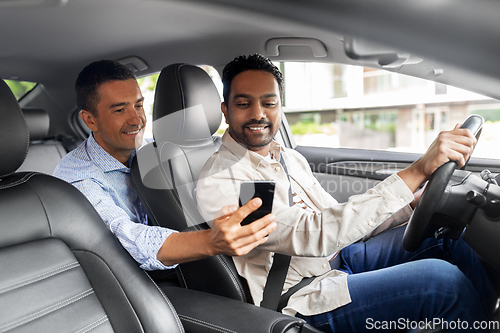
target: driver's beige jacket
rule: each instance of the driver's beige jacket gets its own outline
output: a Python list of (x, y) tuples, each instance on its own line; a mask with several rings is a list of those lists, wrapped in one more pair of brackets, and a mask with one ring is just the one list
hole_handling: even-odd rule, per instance
[[(245, 256), (233, 257), (238, 273), (247, 280), (255, 304), (260, 304), (264, 287), (272, 262), (274, 252), (292, 255), (283, 293), (306, 277), (316, 276), (312, 283), (295, 293), (290, 299), (283, 312), (292, 316), (298, 312), (304, 315), (312, 315), (327, 312), (350, 302), (346, 274), (338, 270), (332, 270), (326, 257), (348, 245), (368, 237), (408, 220), (412, 211), (408, 204), (414, 199), (414, 195), (400, 178), (394, 174), (363, 194), (353, 196), (346, 202), (340, 204), (324, 190), (313, 175), (305, 158), (294, 150), (281, 147), (278, 143), (273, 141), (271, 145), (271, 154), (276, 161), (270, 163), (260, 155), (248, 150), (234, 141), (227, 131), (222, 138), (223, 146), (207, 162), (202, 171), (197, 186), (197, 201), (200, 212), (209, 223), (224, 205), (238, 205), (239, 187), (243, 180), (274, 180), (276, 184), (272, 213), (276, 215), (277, 229), (268, 236), (268, 240)], [(296, 206), (290, 207), (288, 192), (290, 182), (293, 190), (314, 212), (309, 211)], [(281, 153), (287, 165), (290, 180), (279, 162)]]

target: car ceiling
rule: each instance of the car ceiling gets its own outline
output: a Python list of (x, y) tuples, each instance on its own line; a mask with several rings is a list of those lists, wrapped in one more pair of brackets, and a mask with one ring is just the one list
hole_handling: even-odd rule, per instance
[(68, 0), (57, 6), (13, 6), (2, 8), (0, 12), (0, 23), (3, 33), (4, 44), (0, 51), (1, 74), (5, 78), (12, 76), (49, 83), (51, 79), (59, 80), (57, 71), (69, 71), (75, 73), (91, 61), (103, 58), (121, 58), (131, 56), (137, 56), (145, 60), (150, 68), (148, 72), (158, 71), (167, 64), (178, 61), (219, 65), (223, 65), (227, 60), (241, 53), (263, 51), (261, 43), (270, 37), (301, 34), (302, 27), (256, 15), (232, 14), (230, 9), (221, 10), (220, 6), (201, 5), (172, 1), (134, 0)]
[[(291, 37), (305, 37), (320, 41), (327, 50), (327, 57), (315, 57), (301, 45), (280, 48), (281, 55), (272, 59), (291, 59), (349, 63), (381, 68), (378, 56), (381, 50), (364, 43), (364, 39), (383, 44), (384, 53), (403, 49), (424, 60), (417, 63), (409, 61), (386, 69), (454, 85), (498, 98), (500, 94), (500, 66), (496, 65), (500, 57), (500, 22), (497, 18), (500, 11), (500, 2), (484, 0), (427, 0), (411, 1), (389, 0), (307, 0), (185, 0), (181, 1), (161, 0), (0, 0), (0, 22), (2, 46), (0, 50), (0, 76), (43, 83), (46, 88), (64, 108), (74, 107), (73, 84), (77, 74), (86, 64), (99, 59), (119, 59), (133, 56), (142, 59), (149, 67), (137, 74), (141, 75), (160, 71), (166, 65), (177, 62), (212, 65), (218, 69), (237, 55), (258, 52), (267, 55), (266, 42), (272, 38)], [(374, 57), (365, 57), (356, 60), (346, 54), (346, 42), (351, 38)]]

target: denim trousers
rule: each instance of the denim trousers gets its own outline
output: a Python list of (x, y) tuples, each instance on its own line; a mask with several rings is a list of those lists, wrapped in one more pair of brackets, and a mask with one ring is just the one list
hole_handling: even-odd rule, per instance
[(342, 261), (340, 269), (348, 274), (347, 281), (351, 299), (351, 303), (326, 313), (310, 316), (297, 315), (313, 326), (324, 332), (396, 332), (429, 331), (439, 326), (444, 331), (483, 331), (496, 300), (495, 291), (480, 261), (474, 251), (462, 240), (426, 239), (416, 252), (407, 252), (401, 247), (405, 226), (400, 226), (376, 236), (368, 240), (355, 243), (343, 249), (340, 253)]

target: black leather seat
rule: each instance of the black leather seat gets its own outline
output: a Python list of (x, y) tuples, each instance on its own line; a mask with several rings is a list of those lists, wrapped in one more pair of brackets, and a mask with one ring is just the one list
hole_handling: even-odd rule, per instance
[(170, 303), (145, 272), (141, 270), (106, 227), (92, 206), (77, 189), (61, 180), (45, 174), (30, 172), (14, 173), (24, 161), (28, 147), (28, 134), (26, 124), (16, 100), (7, 85), (0, 79), (0, 131), (2, 138), (0, 145), (0, 238), (0, 332), (184, 332), (183, 328), (177, 315)]
[[(141, 148), (138, 152), (131, 169), (132, 180), (138, 194), (146, 208), (151, 223), (178, 230), (201, 229), (209, 227), (197, 211), (194, 191), (199, 174), (206, 161), (221, 145), (220, 139), (214, 135), (221, 122), (220, 99), (214, 84), (208, 74), (199, 67), (185, 64), (173, 64), (163, 69), (158, 80), (153, 115), (153, 133), (156, 141)], [(175, 306), (186, 329), (207, 332), (249, 332), (295, 333), (319, 332), (300, 319), (253, 305), (246, 281), (240, 278), (230, 257), (220, 255), (188, 263), (178, 265), (177, 270), (182, 286), (191, 290), (171, 286), (167, 281), (158, 283)]]
[[(185, 64), (174, 64), (164, 68), (161, 72), (157, 83), (153, 113), (153, 134), (155, 141), (141, 148), (138, 152), (131, 169), (132, 179), (137, 192), (147, 210), (151, 223), (177, 230), (208, 228), (198, 211), (194, 192), (199, 173), (209, 157), (218, 150), (221, 144), (220, 137), (214, 136), (221, 123), (220, 97), (213, 82), (207, 73), (199, 67)], [(246, 302), (253, 303), (246, 282), (241, 280), (230, 257), (220, 255), (193, 262), (179, 265), (177, 269), (181, 284), (190, 289), (208, 292)]]

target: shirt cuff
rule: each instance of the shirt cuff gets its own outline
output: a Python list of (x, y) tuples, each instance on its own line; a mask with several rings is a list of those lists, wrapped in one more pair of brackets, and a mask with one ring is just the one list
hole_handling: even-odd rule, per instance
[(147, 232), (144, 236), (144, 242), (140, 243), (141, 251), (143, 253), (147, 253), (148, 260), (141, 264), (139, 268), (150, 271), (155, 270), (163, 270), (176, 268), (177, 264), (169, 266), (164, 265), (157, 259), (157, 255), (160, 249), (167, 238), (172, 234), (177, 232), (177, 231), (170, 229), (159, 227), (152, 226), (147, 228)]
[(406, 205), (410, 204), (414, 199), (414, 195), (403, 180), (396, 174), (394, 174), (375, 187), (383, 187), (382, 191), (387, 198), (392, 198), (396, 197), (400, 204), (401, 204), (401, 208)]

